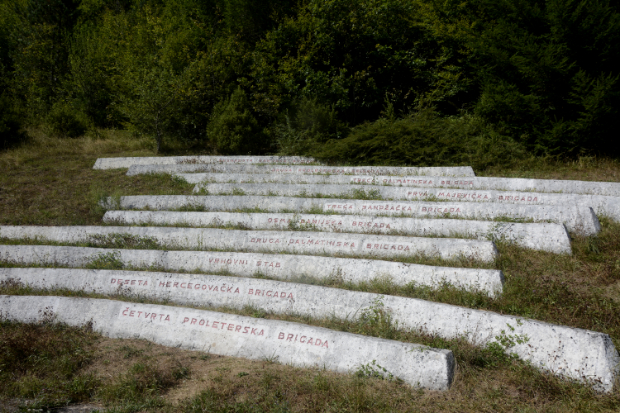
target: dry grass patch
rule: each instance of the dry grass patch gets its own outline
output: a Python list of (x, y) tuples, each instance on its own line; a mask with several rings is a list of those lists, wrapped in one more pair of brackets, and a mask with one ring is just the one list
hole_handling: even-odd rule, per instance
[(152, 151), (148, 150), (148, 142), (130, 137), (124, 132), (104, 130), (99, 138), (63, 139), (50, 138), (37, 131), (31, 131), (31, 141), (20, 147), (0, 153), (0, 225), (77, 225), (100, 224), (104, 211), (97, 206), (98, 201), (110, 195), (131, 194), (190, 194), (194, 186), (167, 175), (147, 175), (135, 177), (127, 177), (124, 170), (95, 171), (92, 167), (98, 157), (125, 156), (153, 156)]
[(75, 329), (49, 322), (28, 326), (0, 320), (0, 399), (14, 398), (31, 400), (29, 404), (33, 409), (42, 406), (56, 406), (90, 400), (99, 382), (93, 375), (81, 373), (83, 367), (92, 361), (96, 336), (88, 328)]

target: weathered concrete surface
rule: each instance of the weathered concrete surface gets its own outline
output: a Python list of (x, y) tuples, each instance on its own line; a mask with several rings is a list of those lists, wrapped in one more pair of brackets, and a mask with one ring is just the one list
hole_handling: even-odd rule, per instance
[(248, 306), (279, 314), (296, 314), (319, 318), (336, 316), (342, 319), (358, 319), (366, 310), (381, 309), (389, 313), (400, 329), (411, 329), (447, 339), (465, 338), (470, 342), (482, 347), (505, 336), (509, 324), (512, 328), (510, 335), (529, 340), (505, 349), (543, 370), (582, 381), (588, 377), (599, 390), (610, 391), (618, 372), (618, 354), (609, 336), (601, 333), (550, 324), (533, 320), (416, 299), (260, 279), (252, 279), (222, 276), (122, 271), (51, 269), (41, 268), (0, 268), (0, 281), (14, 280), (37, 289), (64, 289), (109, 295), (114, 294), (142, 297), (184, 305), (201, 305), (242, 309)]
[(332, 213), (363, 215), (367, 216), (384, 215), (425, 218), (435, 217), (446, 218), (457, 218), (479, 220), (489, 220), (508, 217), (514, 219), (531, 220), (535, 222), (551, 222), (563, 224), (573, 233), (588, 236), (600, 233), (600, 223), (591, 208), (562, 205), (553, 206), (463, 202), (375, 201), (340, 199), (258, 196), (203, 196), (163, 195), (161, 196), (125, 196), (120, 198), (120, 206), (108, 201), (108, 208), (166, 210), (185, 208), (207, 211), (235, 211), (247, 209), (256, 209), (266, 212), (279, 212), (292, 211), (301, 213), (319, 210)]
[(339, 167), (325, 166), (249, 165), (184, 164), (175, 165), (133, 165), (128, 170), (127, 175), (131, 176), (140, 174), (167, 173), (171, 174), (203, 172), (218, 173), (236, 173), (245, 174), (249, 173), (266, 174), (320, 174), (343, 175), (349, 174), (364, 175), (420, 175), (468, 177), (476, 175), (471, 167), (398, 167), (376, 166)]
[(304, 231), (256, 231), (226, 230), (211, 228), (95, 226), (0, 226), (0, 238), (15, 239), (36, 239), (47, 241), (66, 243), (92, 242), (96, 244), (105, 241), (104, 237), (120, 234), (133, 237), (144, 237), (156, 242), (163, 247), (175, 249), (214, 250), (224, 250), (304, 254), (342, 254), (373, 258), (404, 258), (419, 255), (448, 259), (464, 258), (484, 262), (493, 262), (498, 254), (493, 242), (489, 241), (443, 238), (433, 238), (314, 232)]
[(335, 215), (279, 213), (275, 214), (263, 213), (195, 212), (155, 211), (108, 211), (103, 218), (104, 223), (120, 225), (183, 225), (193, 227), (218, 227), (235, 226), (252, 230), (283, 230), (294, 229), (333, 232), (347, 232), (420, 236), (436, 236), (501, 240), (536, 250), (565, 254), (572, 254), (569, 234), (563, 224), (545, 223), (516, 223), (451, 219), (425, 219), (382, 217), (362, 217), (350, 215)]
[(260, 275), (283, 280), (317, 280), (336, 279), (357, 284), (379, 279), (403, 286), (411, 283), (436, 289), (448, 283), (460, 289), (471, 291), (479, 291), (493, 297), (502, 294), (504, 277), (501, 271), (488, 269), (442, 267), (386, 261), (279, 254), (259, 254), (249, 253), (143, 250), (33, 245), (0, 245), (0, 261), (21, 265), (50, 265), (66, 267), (83, 267), (112, 259), (125, 267), (140, 268), (160, 268), (167, 271), (198, 271), (208, 273), (225, 273), (245, 277), (253, 277)]
[(44, 320), (47, 314), (53, 314), (55, 320), (73, 326), (91, 325), (94, 331), (113, 338), (134, 338), (145, 339), (162, 345), (202, 351), (221, 355), (254, 359), (276, 358), (280, 363), (303, 367), (316, 367), (341, 372), (353, 372), (374, 360), (392, 374), (410, 385), (435, 390), (447, 390), (452, 382), (454, 370), (454, 358), (451, 351), (435, 349), (420, 345), (351, 334), (297, 323), (262, 319), (180, 307), (130, 303), (109, 300), (46, 296), (0, 296), (0, 310), (6, 318), (21, 322), (32, 323)]
[(369, 185), (382, 185), (427, 188), (450, 188), (463, 189), (540, 192), (616, 196), (620, 196), (620, 182), (607, 182), (510, 178), (484, 177), (451, 178), (443, 176), (404, 176), (400, 177), (390, 176), (349, 175), (303, 175), (287, 174), (191, 173), (174, 174), (190, 183), (270, 183), (293, 184), (319, 184), (342, 185), (354, 184)]
[(620, 197), (596, 195), (568, 194), (483, 190), (471, 190), (455, 189), (375, 186), (328, 185), (292, 184), (198, 184), (193, 191), (198, 192), (206, 190), (209, 194), (218, 195), (231, 194), (236, 190), (248, 195), (302, 196), (309, 197), (316, 195), (344, 197), (360, 197), (359, 191), (363, 191), (367, 194), (380, 196), (384, 199), (401, 200), (425, 200), (429, 199), (481, 202), (510, 203), (540, 205), (572, 205), (582, 207), (591, 207), (597, 214), (607, 216), (620, 222)]
[(170, 157), (130, 157), (108, 158), (98, 158), (92, 169), (107, 169), (128, 168), (134, 165), (166, 165), (189, 164), (208, 164), (212, 163), (219, 164), (308, 164), (317, 162), (312, 158), (293, 156), (174, 156)]

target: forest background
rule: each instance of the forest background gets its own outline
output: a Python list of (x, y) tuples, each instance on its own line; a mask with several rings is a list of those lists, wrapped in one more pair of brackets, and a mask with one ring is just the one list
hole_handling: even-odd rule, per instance
[(295, 154), (354, 164), (471, 165), (478, 169), (500, 164), (506, 166), (527, 157), (620, 156), (620, 64), (620, 2), (609, 0), (76, 0), (0, 0), (0, 150), (20, 144), (28, 127), (43, 128), (54, 136), (70, 138), (108, 128), (129, 130), (135, 137), (150, 137), (157, 152), (239, 154)]

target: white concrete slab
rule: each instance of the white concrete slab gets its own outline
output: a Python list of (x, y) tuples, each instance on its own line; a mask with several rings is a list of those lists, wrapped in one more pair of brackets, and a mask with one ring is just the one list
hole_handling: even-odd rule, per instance
[(202, 351), (215, 354), (259, 360), (274, 357), (278, 362), (301, 367), (315, 367), (346, 373), (354, 372), (364, 365), (371, 365), (373, 360), (394, 376), (413, 386), (436, 390), (447, 390), (452, 382), (455, 364), (452, 352), (420, 345), (351, 334), (297, 323), (262, 319), (180, 307), (130, 303), (110, 300), (45, 296), (0, 296), (0, 310), (7, 319), (28, 323), (39, 322), (45, 319), (45, 314), (52, 313), (56, 321), (73, 326), (92, 325), (93, 330), (111, 338), (122, 338), (145, 339), (162, 345)]
[(234, 211), (248, 209), (256, 209), (266, 212), (274, 212), (293, 211), (301, 213), (319, 210), (330, 213), (372, 216), (380, 215), (425, 218), (453, 218), (479, 220), (491, 220), (508, 217), (513, 219), (530, 220), (534, 222), (550, 222), (563, 224), (574, 234), (589, 236), (600, 233), (600, 223), (591, 208), (562, 205), (553, 206), (463, 202), (389, 201), (374, 201), (343, 199), (255, 196), (203, 196), (163, 195), (161, 196), (125, 196), (120, 198), (120, 206), (108, 201), (109, 208), (164, 210), (184, 208), (192, 208), (208, 211)]
[(225, 230), (210, 228), (91, 226), (0, 226), (0, 238), (15, 239), (36, 239), (47, 241), (66, 243), (100, 242), (100, 237), (117, 234), (135, 237), (145, 237), (155, 241), (163, 247), (174, 249), (219, 250), (324, 255), (345, 255), (374, 258), (405, 258), (419, 255), (445, 259), (465, 258), (471, 260), (483, 262), (493, 262), (497, 257), (497, 251), (493, 242), (487, 241), (460, 239), (369, 235), (365, 234), (330, 233), (303, 231), (259, 231)]
[(125, 271), (79, 270), (38, 268), (0, 268), (0, 282), (13, 280), (36, 289), (63, 289), (108, 295), (120, 294), (131, 297), (142, 297), (184, 305), (198, 305), (241, 309), (247, 306), (278, 314), (294, 314), (320, 318), (336, 316), (341, 319), (355, 320), (371, 309), (381, 309), (389, 313), (400, 329), (420, 331), (447, 339), (464, 338), (476, 345), (483, 346), (507, 337), (506, 330), (511, 325), (510, 335), (528, 341), (504, 349), (511, 354), (515, 354), (537, 367), (555, 374), (582, 381), (588, 377), (599, 390), (610, 391), (618, 374), (618, 354), (609, 336), (601, 333), (545, 323), (539, 321), (417, 299), (268, 280), (206, 275), (194, 275)]
[(246, 174), (250, 173), (263, 174), (294, 174), (353, 175), (420, 175), (443, 176), (466, 177), (475, 176), (474, 170), (470, 166), (464, 167), (399, 167), (377, 166), (358, 166), (354, 167), (332, 166), (258, 165), (228, 165), (206, 164), (178, 164), (174, 165), (135, 165), (128, 168), (127, 176), (143, 174), (164, 173), (170, 174), (203, 172), (218, 173), (237, 173)]
[(40, 265), (68, 267), (84, 267), (105, 259), (112, 258), (126, 267), (143, 269), (156, 268), (168, 271), (177, 271), (232, 274), (243, 277), (265, 276), (282, 280), (313, 280), (317, 281), (335, 279), (357, 284), (374, 280), (385, 280), (401, 286), (412, 284), (437, 289), (447, 284), (469, 291), (479, 291), (492, 297), (502, 294), (504, 277), (501, 271), (489, 269), (440, 267), (387, 261), (280, 254), (258, 254), (252, 253), (140, 250), (34, 245), (0, 245), (0, 261), (21, 265)]
[(275, 196), (300, 196), (305, 197), (322, 196), (345, 197), (350, 196), (359, 198), (359, 191), (363, 190), (367, 194), (380, 195), (383, 199), (400, 200), (444, 200), (455, 201), (507, 203), (541, 205), (572, 205), (582, 207), (591, 207), (597, 215), (607, 216), (616, 221), (620, 221), (620, 197), (596, 195), (568, 194), (485, 190), (467, 190), (457, 189), (375, 186), (328, 185), (292, 184), (199, 184), (194, 188), (196, 193), (203, 191), (213, 195), (224, 195), (242, 192), (246, 195)]
[(175, 175), (191, 183), (270, 183), (293, 184), (315, 184), (346, 185), (350, 184), (392, 186), (427, 188), (440, 188), (536, 192), (620, 196), (620, 182), (605, 182), (566, 180), (527, 179), (519, 178), (483, 177), (452, 178), (441, 176), (406, 176), (398, 177), (385, 175), (381, 176), (357, 175), (307, 175), (285, 174), (198, 173), (180, 173)]
[(128, 168), (134, 165), (166, 165), (189, 164), (208, 164), (212, 163), (219, 164), (309, 164), (317, 162), (312, 158), (293, 156), (174, 156), (170, 157), (129, 157), (107, 158), (98, 158), (92, 169), (109, 169)]
[(572, 254), (569, 234), (563, 224), (545, 223), (515, 223), (484, 221), (475, 221), (459, 219), (426, 219), (383, 217), (362, 217), (350, 215), (335, 215), (279, 213), (180, 212), (174, 211), (107, 211), (103, 218), (104, 223), (118, 225), (181, 225), (193, 227), (218, 227), (235, 226), (252, 230), (288, 230), (292, 229), (333, 232), (362, 233), (414, 236), (434, 236), (458, 238), (470, 238), (486, 240), (499, 240), (515, 244), (527, 248), (561, 254)]

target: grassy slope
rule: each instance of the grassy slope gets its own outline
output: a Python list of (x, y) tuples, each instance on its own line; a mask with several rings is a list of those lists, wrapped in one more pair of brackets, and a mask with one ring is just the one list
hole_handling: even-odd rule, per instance
[[(83, 330), (67, 330), (57, 326), (43, 325), (35, 329), (9, 323), (0, 326), (0, 398), (24, 397), (41, 406), (93, 401), (121, 411), (402, 411), (617, 411), (620, 407), (620, 391), (604, 396), (593, 394), (588, 388), (563, 381), (540, 373), (521, 362), (509, 359), (495, 349), (480, 349), (458, 340), (450, 341), (399, 330), (382, 315), (353, 323), (330, 319), (314, 320), (265, 314), (250, 309), (240, 312), (252, 316), (289, 319), (352, 332), (421, 343), (453, 349), (458, 361), (456, 381), (449, 392), (415, 391), (396, 382), (285, 366), (265, 361), (250, 361), (177, 350), (132, 340), (109, 340)], [(397, 288), (384, 282), (357, 286), (336, 284), (332, 286), (409, 296), (530, 317), (561, 324), (607, 332), (620, 347), (620, 225), (603, 220), (603, 233), (596, 239), (574, 239), (574, 256), (568, 258), (499, 244), (501, 258), (496, 264), (507, 276), (507, 292), (498, 300), (447, 289), (436, 292), (413, 288)], [(29, 145), (0, 154), (0, 224), (82, 225), (100, 223), (102, 212), (95, 204), (105, 194), (190, 194), (192, 187), (167, 177), (125, 177), (123, 171), (92, 171), (96, 157), (153, 155), (144, 142), (133, 140), (121, 133), (106, 132), (103, 139), (54, 140), (37, 133)], [(583, 159), (579, 162), (563, 164), (534, 161), (515, 170), (482, 171), (486, 175), (603, 180), (620, 180), (620, 166), (617, 162)], [(0, 293), (33, 293), (18, 286), (0, 285)]]

